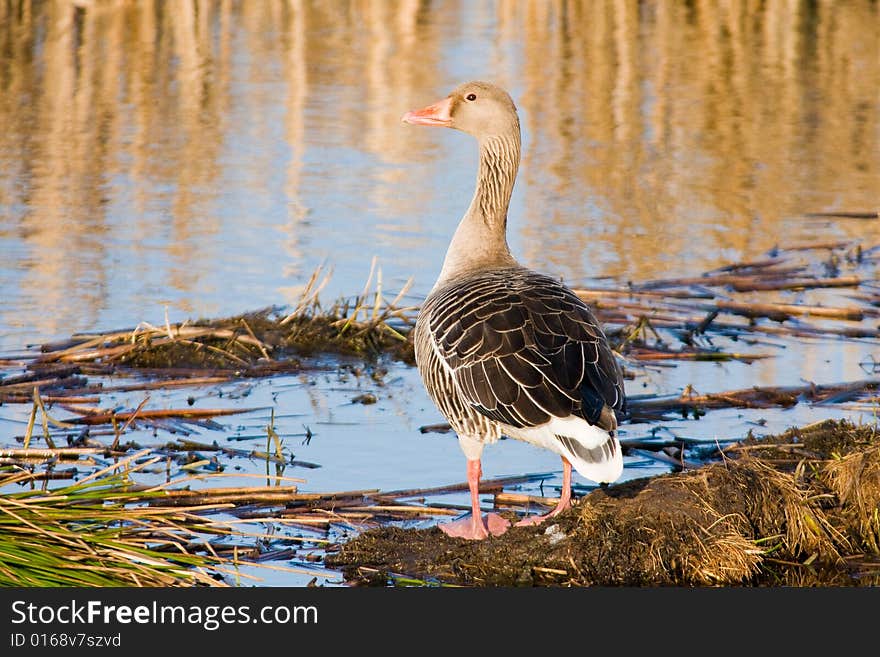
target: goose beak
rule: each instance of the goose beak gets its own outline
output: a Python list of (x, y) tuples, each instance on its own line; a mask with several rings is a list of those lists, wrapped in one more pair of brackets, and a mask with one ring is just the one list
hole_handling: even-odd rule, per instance
[(424, 125), (431, 126), (452, 127), (452, 121), (451, 113), (452, 105), (452, 97), (449, 97), (424, 108), (410, 111), (404, 114), (402, 118), (402, 122), (417, 125)]

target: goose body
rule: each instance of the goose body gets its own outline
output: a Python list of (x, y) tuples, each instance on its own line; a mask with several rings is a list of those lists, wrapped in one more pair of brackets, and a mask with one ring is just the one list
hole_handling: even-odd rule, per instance
[[(473, 512), (470, 518), (440, 526), (447, 534), (475, 539), (506, 530), (507, 523), (496, 515), (480, 516), (478, 494), (482, 448), (505, 435), (558, 453), (563, 462), (563, 489), (559, 504), (548, 516), (554, 515), (570, 505), (571, 467), (595, 482), (614, 482), (624, 467), (617, 435), (617, 415), (626, 408), (622, 375), (602, 329), (589, 307), (560, 281), (520, 265), (510, 253), (506, 239), (507, 211), (520, 158), (520, 130), (515, 105), (506, 92), (490, 83), (472, 82), (459, 86), (444, 100), (403, 116), (404, 122), (458, 128), (475, 136), (480, 144), (480, 161), (475, 194), (450, 243), (441, 273), (420, 311), (414, 333), (416, 362), (427, 392), (456, 433), (467, 460)], [(541, 516), (523, 522), (541, 521)]]

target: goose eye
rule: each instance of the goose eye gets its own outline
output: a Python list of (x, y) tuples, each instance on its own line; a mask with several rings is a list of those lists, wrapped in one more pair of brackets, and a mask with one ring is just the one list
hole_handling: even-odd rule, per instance
[(466, 96), (466, 100), (471, 101), (475, 101), (476, 99), (476, 94), (472, 93), (471, 93)]

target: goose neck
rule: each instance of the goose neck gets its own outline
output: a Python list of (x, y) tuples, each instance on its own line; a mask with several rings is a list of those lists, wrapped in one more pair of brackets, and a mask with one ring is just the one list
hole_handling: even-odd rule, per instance
[(475, 193), (469, 208), (460, 223), (451, 241), (436, 287), (451, 279), (486, 269), (515, 266), (516, 262), (510, 252), (506, 237), (507, 214), (519, 163), (520, 153), (519, 131), (512, 134), (480, 140), (480, 158)]
[(485, 223), (499, 225), (502, 232), (506, 226), (507, 213), (518, 169), (520, 157), (520, 140), (518, 132), (486, 138), (480, 141), (480, 156), (475, 195), (469, 213), (477, 213)]

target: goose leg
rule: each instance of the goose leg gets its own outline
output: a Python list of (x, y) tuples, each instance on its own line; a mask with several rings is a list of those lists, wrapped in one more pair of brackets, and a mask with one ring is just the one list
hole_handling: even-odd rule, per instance
[(563, 467), (563, 481), (560, 499), (556, 507), (546, 515), (530, 516), (516, 523), (518, 525), (531, 525), (538, 524), (549, 518), (554, 517), (571, 506), (571, 487), (572, 465), (565, 457), (562, 457)]
[(481, 464), (480, 459), (469, 459), (467, 463), (467, 479), (471, 497), (472, 512), (470, 516), (456, 521), (437, 525), (441, 530), (449, 536), (471, 539), (483, 539), (491, 535), (499, 535), (505, 532), (509, 526), (509, 522), (497, 514), (492, 513), (482, 516), (479, 503), (479, 483), (481, 475)]

